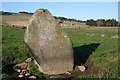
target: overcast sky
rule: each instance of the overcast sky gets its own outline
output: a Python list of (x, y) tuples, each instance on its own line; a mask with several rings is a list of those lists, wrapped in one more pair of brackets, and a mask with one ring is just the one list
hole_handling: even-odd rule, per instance
[(79, 20), (96, 19), (94, 20), (99, 19), (107, 19), (111, 18), (110, 19), (114, 18), (114, 19), (118, 20), (118, 2), (3, 2), (2, 5), (2, 10), (5, 11), (18, 12), (20, 11), (35, 12), (37, 9), (42, 8), (48, 9), (52, 14), (52, 15), (57, 16), (61, 16), (69, 18), (73, 18)]

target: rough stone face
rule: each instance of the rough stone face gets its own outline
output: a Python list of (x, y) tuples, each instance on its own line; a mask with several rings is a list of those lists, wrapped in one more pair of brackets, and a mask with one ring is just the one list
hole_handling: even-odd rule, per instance
[(39, 65), (39, 70), (44, 73), (49, 74), (58, 74), (73, 70), (73, 50), (71, 41), (67, 35), (64, 31), (56, 22), (54, 18), (51, 14), (47, 9), (38, 9), (29, 20), (29, 24), (26, 31), (24, 39), (25, 43), (26, 43), (35, 59)]

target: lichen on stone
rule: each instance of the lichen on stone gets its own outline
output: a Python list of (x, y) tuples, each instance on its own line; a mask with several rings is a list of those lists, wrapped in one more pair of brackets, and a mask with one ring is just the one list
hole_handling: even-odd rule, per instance
[(73, 68), (73, 53), (72, 44), (69, 38), (65, 32), (60, 26), (61, 25), (57, 24), (54, 18), (50, 12), (46, 9), (38, 9), (33, 15), (30, 19), (29, 22), (29, 26), (28, 26), (26, 31), (24, 40), (25, 42), (28, 46), (31, 52), (38, 63), (42, 70), (41, 72), (48, 74), (57, 74), (72, 70)]

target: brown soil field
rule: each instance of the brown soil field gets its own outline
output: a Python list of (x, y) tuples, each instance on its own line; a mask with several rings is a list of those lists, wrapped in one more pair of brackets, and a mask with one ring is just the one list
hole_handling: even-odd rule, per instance
[(25, 21), (6, 21), (4, 22), (10, 25), (19, 26), (28, 26), (28, 21), (27, 20)]

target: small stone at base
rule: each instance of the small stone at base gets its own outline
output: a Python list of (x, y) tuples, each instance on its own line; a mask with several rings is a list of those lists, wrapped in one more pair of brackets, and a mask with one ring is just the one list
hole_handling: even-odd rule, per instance
[(83, 72), (85, 71), (85, 67), (83, 66), (78, 66), (79, 70)]
[(23, 78), (25, 76), (21, 74), (17, 76), (20, 78)]
[(21, 70), (19, 69), (17, 69), (17, 72), (21, 72)]
[(30, 73), (26, 73), (25, 76), (30, 76)]
[(29, 79), (36, 79), (36, 77), (34, 76), (30, 76)]
[(24, 70), (23, 68), (22, 72), (26, 72), (25, 68)]
[(28, 58), (26, 61), (26, 63), (28, 63), (32, 61), (32, 58)]
[(70, 75), (72, 73), (68, 72), (66, 72), (64, 73)]

